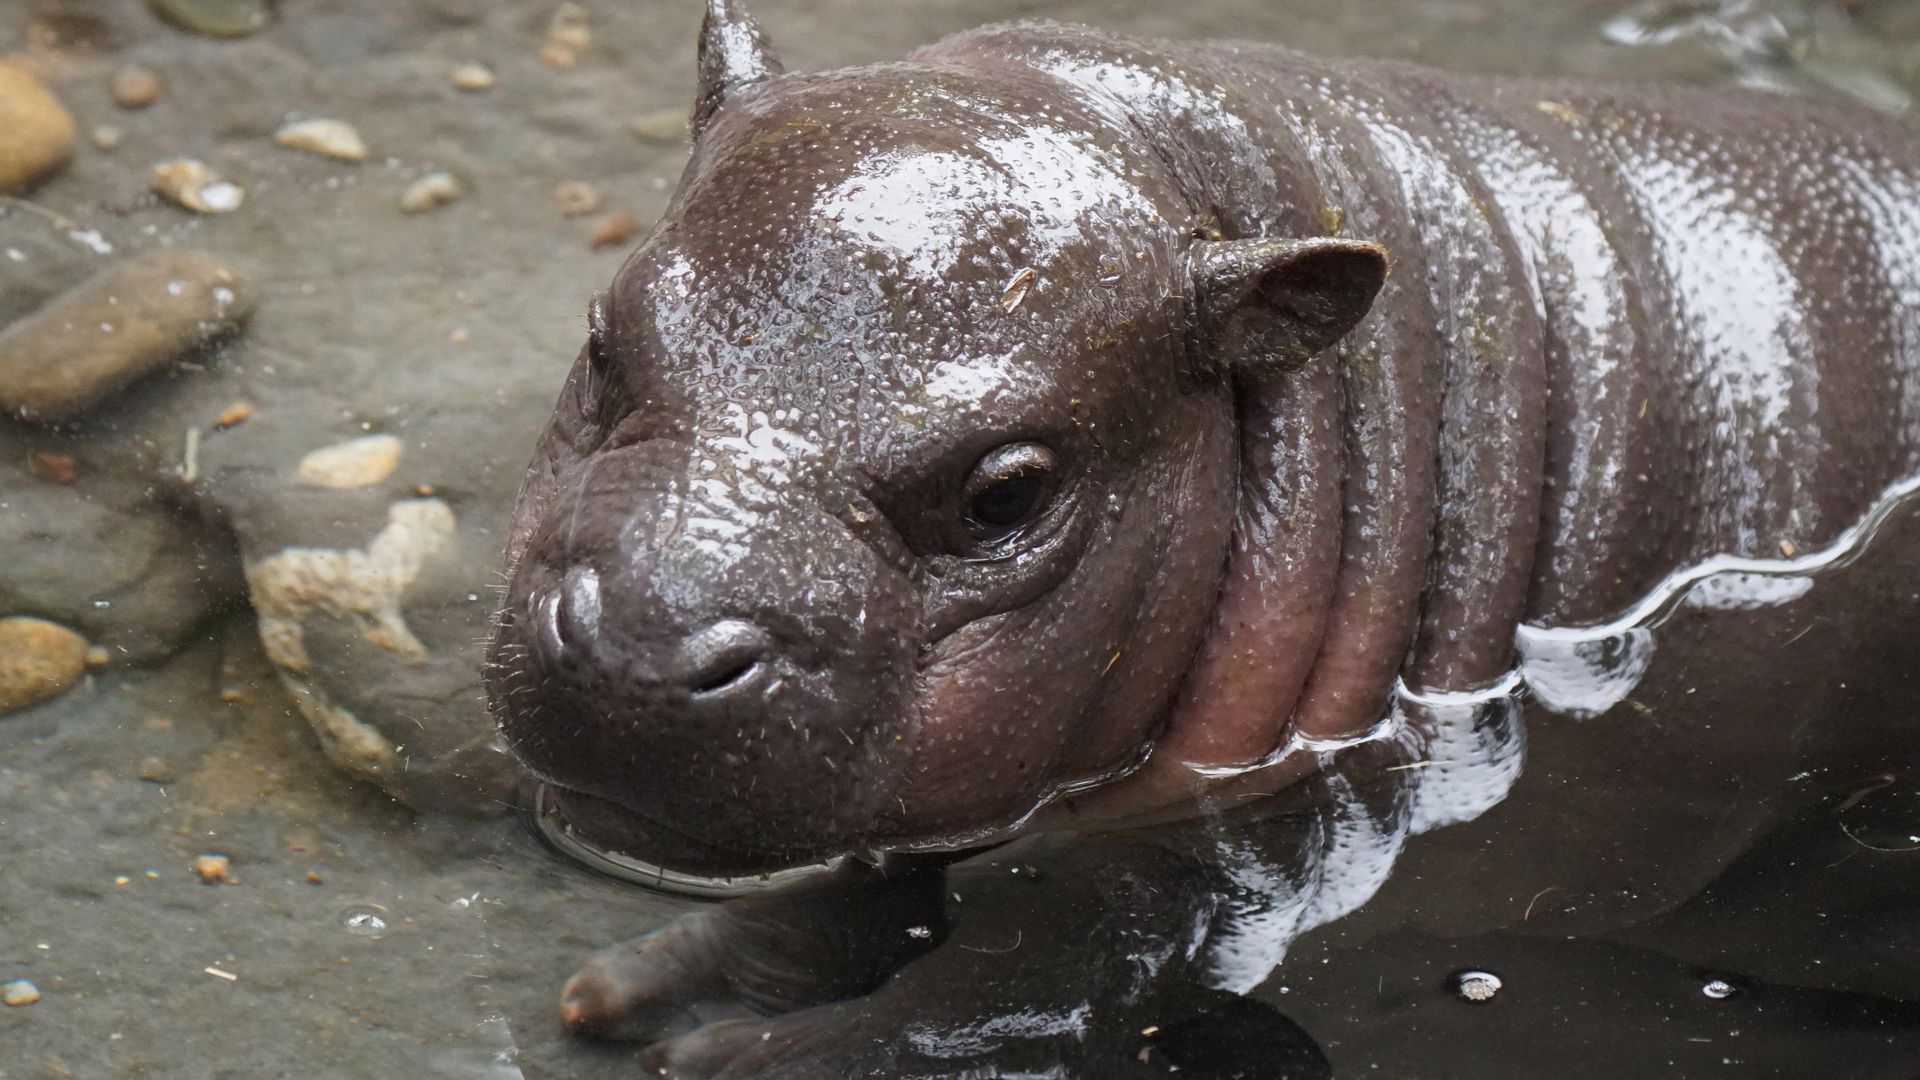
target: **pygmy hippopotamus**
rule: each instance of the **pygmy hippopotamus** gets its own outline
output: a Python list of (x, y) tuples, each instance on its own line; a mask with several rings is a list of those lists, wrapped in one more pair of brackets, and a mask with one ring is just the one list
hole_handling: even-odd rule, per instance
[[(489, 693), (506, 737), (572, 836), (686, 882), (735, 879), (841, 858), (836, 869), (683, 919), (588, 968), (565, 991), (571, 1025), (655, 1042), (652, 1060), (675, 1075), (894, 1076), (934, 1063), (978, 1076), (1019, 1073), (1030, 1040), (1098, 1023), (1068, 1009), (993, 1028), (991, 949), (970, 949), (933, 977), (957, 913), (940, 875), (959, 856), (1020, 834), (1141, 837), (1206, 805), (1281, 806), (1338, 762), (1364, 761), (1397, 692), (1441, 702), (1510, 680), (1525, 630), (1602, 624), (1709, 558), (1786, 559), (1831, 545), (1920, 470), (1920, 137), (1901, 120), (1775, 96), (1458, 77), (1400, 63), (1318, 60), (1265, 44), (1152, 42), (1050, 23), (985, 27), (921, 49), (904, 62), (791, 74), (735, 0), (712, 0), (701, 36), (693, 153), (668, 210), (589, 310), (589, 331), (527, 476), (507, 542), (510, 582), (489, 647)], [(1089, 914), (1079, 947), (1108, 950), (1154, 918), (1167, 945), (1100, 992), (1121, 1001), (1176, 969), (1219, 974), (1210, 870), (1166, 850), (1120, 870), (1088, 854), (1069, 864)]]

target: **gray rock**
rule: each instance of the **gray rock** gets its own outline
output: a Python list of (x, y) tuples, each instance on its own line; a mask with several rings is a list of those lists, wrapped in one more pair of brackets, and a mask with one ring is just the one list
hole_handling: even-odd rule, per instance
[(49, 422), (73, 418), (114, 393), (238, 326), (252, 310), (253, 288), (228, 266), (203, 252), (157, 248), (126, 257), (0, 331), (0, 410), (20, 419)]

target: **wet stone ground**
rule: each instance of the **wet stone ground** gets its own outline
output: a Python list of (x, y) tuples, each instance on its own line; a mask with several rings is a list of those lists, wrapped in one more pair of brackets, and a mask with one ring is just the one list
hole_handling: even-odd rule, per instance
[[(0, 1078), (633, 1075), (631, 1053), (563, 1040), (552, 1015), (553, 992), (586, 952), (656, 924), (679, 905), (591, 878), (544, 851), (507, 810), (516, 780), (492, 744), (476, 669), (506, 512), (531, 443), (581, 338), (582, 310), (663, 204), (681, 165), (698, 3), (382, 0), (0, 0), (0, 345), (0, 618), (35, 617), (80, 638), (0, 656), (0, 851), (0, 980), (22, 1004), (0, 1007)], [(1410, 57), (1461, 69), (1752, 84), (1854, 97), (1900, 112), (1920, 85), (1920, 8), (1900, 3), (1543, 4), (1530, 0), (1075, 1), (764, 0), (754, 6), (793, 68), (878, 60), (982, 21), (1043, 15), (1142, 34), (1275, 40), (1316, 52)], [(66, 348), (98, 370), (54, 385), (27, 378), (18, 358)], [(105, 280), (146, 306), (142, 319), (98, 300)]]

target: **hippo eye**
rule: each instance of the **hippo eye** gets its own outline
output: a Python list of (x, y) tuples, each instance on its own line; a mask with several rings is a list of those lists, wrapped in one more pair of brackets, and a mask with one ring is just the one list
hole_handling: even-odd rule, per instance
[(996, 449), (981, 460), (966, 484), (965, 524), (970, 537), (983, 544), (997, 543), (1012, 537), (1041, 515), (1054, 491), (1056, 458), (1048, 448), (1034, 443), (1018, 443)]

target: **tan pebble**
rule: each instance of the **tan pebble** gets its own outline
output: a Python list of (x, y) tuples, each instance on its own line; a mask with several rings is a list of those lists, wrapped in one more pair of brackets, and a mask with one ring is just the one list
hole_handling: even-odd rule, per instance
[(118, 147), (124, 138), (124, 133), (120, 128), (110, 125), (99, 125), (94, 128), (91, 133), (92, 142), (98, 149), (110, 151)]
[(637, 232), (639, 225), (637, 219), (629, 213), (623, 211), (612, 214), (603, 220), (589, 236), (590, 247), (596, 250), (625, 243)]
[(309, 884), (315, 885), (319, 885), (323, 884), (325, 879), (319, 872), (311, 870), (307, 872), (305, 879)]
[(111, 91), (115, 103), (123, 108), (132, 109), (145, 108), (158, 100), (163, 90), (163, 82), (157, 74), (147, 69), (136, 67), (120, 69), (113, 78)]
[(143, 781), (162, 783), (170, 782), (175, 779), (175, 771), (164, 759), (156, 756), (150, 756), (141, 761), (136, 774), (137, 778)]
[(1797, 554), (1797, 548), (1791, 540), (1782, 539), (1779, 543), (1779, 549), (1783, 557), (1792, 558)]
[(568, 0), (557, 7), (549, 23), (547, 37), (548, 42), (555, 42), (575, 50), (582, 50), (590, 46), (592, 39), (590, 24), (592, 15), (583, 5)]
[(690, 139), (689, 115), (684, 107), (671, 107), (655, 110), (641, 115), (628, 122), (628, 130), (637, 137), (647, 141), (665, 143), (684, 143)]
[(464, 327), (455, 327), (449, 334), (449, 339), (452, 343), (459, 344), (463, 344), (469, 340), (469, 331)]
[(244, 692), (237, 688), (229, 687), (222, 690), (220, 696), (221, 700), (226, 703), (243, 703), (249, 700)]
[(467, 91), (480, 91), (492, 88), (497, 80), (494, 74), (486, 65), (475, 62), (457, 66), (450, 74), (450, 80), (456, 88)]
[(557, 185), (553, 192), (553, 197), (564, 215), (568, 217), (577, 217), (598, 210), (602, 201), (601, 193), (592, 185), (579, 181), (564, 181)]
[(19, 710), (57, 696), (75, 684), (85, 672), (88, 644), (80, 635), (58, 624), (32, 617), (0, 618), (0, 714)]
[(28, 468), (31, 475), (42, 482), (63, 486), (71, 486), (77, 478), (77, 466), (74, 458), (67, 455), (44, 452), (36, 452), (29, 457)]
[(213, 424), (213, 429), (217, 431), (227, 429), (238, 425), (249, 419), (253, 413), (253, 407), (249, 402), (240, 401), (232, 404), (221, 411), (216, 417)]
[(298, 476), (306, 484), (332, 489), (344, 490), (367, 486), (385, 479), (395, 470), (404, 446), (400, 439), (390, 433), (364, 436), (310, 452), (299, 463)]
[(196, 856), (191, 865), (194, 873), (199, 876), (203, 883), (212, 884), (233, 884), (230, 858), (225, 855), (204, 853)]
[(400, 206), (403, 211), (409, 213), (419, 213), (444, 205), (457, 199), (465, 192), (462, 184), (450, 174), (442, 171), (428, 174), (411, 183), (401, 195)]
[(551, 67), (563, 70), (573, 67), (578, 59), (576, 50), (558, 42), (550, 40), (544, 43), (538, 53), (539, 59)]
[(149, 173), (147, 182), (154, 191), (181, 206), (202, 213), (227, 213), (238, 209), (244, 203), (245, 191), (241, 186), (225, 179), (204, 163), (193, 159), (178, 159), (157, 164)]
[(62, 167), (71, 157), (76, 129), (71, 115), (36, 76), (21, 68), (0, 62), (0, 131), (6, 134), (0, 141), (0, 195), (17, 194), (28, 190)]
[(111, 655), (107, 647), (95, 645), (89, 648), (86, 655), (86, 663), (89, 668), (96, 668), (105, 666), (111, 662)]
[(280, 145), (342, 160), (361, 161), (367, 157), (368, 149), (356, 129), (345, 122), (333, 119), (310, 119), (284, 125), (275, 133), (275, 141)]
[(40, 1000), (41, 995), (33, 983), (25, 979), (15, 979), (0, 984), (0, 1001), (9, 1006), (23, 1006), (30, 1005)]
[[(71, 417), (240, 324), (252, 307), (252, 288), (228, 267), (205, 253), (179, 248), (158, 248), (128, 256), (0, 332), (0, 411), (20, 419), (54, 423)], [(75, 332), (77, 327), (93, 328), (93, 333)]]

